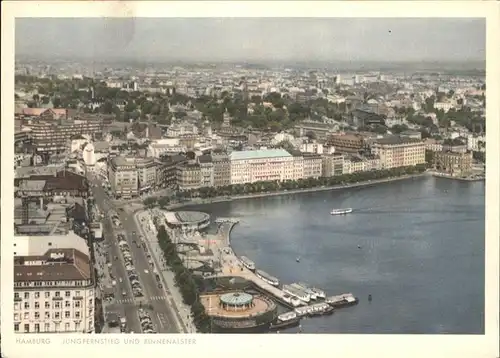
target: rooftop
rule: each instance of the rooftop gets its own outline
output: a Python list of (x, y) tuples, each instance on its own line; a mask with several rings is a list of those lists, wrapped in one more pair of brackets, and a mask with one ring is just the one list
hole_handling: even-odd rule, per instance
[(425, 143), (421, 140), (419, 139), (404, 137), (396, 136), (392, 136), (390, 137), (389, 137), (377, 139), (375, 141), (376, 144), (385, 145), (398, 145), (416, 143)]
[(17, 256), (14, 260), (14, 282), (33, 281), (72, 280), (88, 280), (92, 278), (92, 267), (88, 256), (81, 252), (75, 249), (49, 249), (43, 255), (23, 256)]
[(272, 158), (289, 157), (293, 156), (290, 153), (283, 149), (258, 149), (260, 150), (242, 151), (233, 151), (230, 155), (230, 160), (242, 160), (261, 159)]

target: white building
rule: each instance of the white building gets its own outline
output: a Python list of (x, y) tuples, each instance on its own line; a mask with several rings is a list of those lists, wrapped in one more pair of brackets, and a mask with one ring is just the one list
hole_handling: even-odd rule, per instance
[(443, 110), (444, 112), (448, 112), (450, 109), (454, 107), (454, 104), (450, 102), (437, 102), (435, 103), (434, 104), (434, 108), (439, 110)]
[(89, 256), (89, 251), (84, 239), (72, 233), (66, 236), (53, 236), (15, 237), (14, 270), (14, 333), (94, 333), (95, 282), (93, 271)]
[(295, 176), (294, 163), (294, 157), (284, 149), (262, 149), (251, 151), (235, 151), (230, 154), (231, 168), (231, 184), (238, 184), (251, 183), (259, 181), (286, 180), (296, 180)]
[(324, 150), (323, 144), (319, 143), (302, 143), (301, 148), (300, 146), (300, 151), (306, 153), (323, 154)]
[(472, 134), (472, 133), (467, 135), (467, 149), (473, 151), (483, 151), (483, 153), (486, 149), (486, 139), (484, 135), (480, 135)]
[(94, 167), (97, 161), (97, 158), (96, 158), (94, 145), (92, 143), (88, 143), (85, 147), (83, 151), (83, 160), (86, 166), (89, 167)]
[(177, 153), (181, 152), (185, 149), (182, 145), (181, 147), (179, 138), (166, 138), (155, 141), (148, 146), (148, 155), (153, 157), (158, 158), (164, 154), (171, 153)]

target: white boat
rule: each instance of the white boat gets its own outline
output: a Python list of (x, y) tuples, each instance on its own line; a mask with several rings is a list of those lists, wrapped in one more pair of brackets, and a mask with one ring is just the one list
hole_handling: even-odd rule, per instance
[(283, 285), (283, 289), (282, 287), (283, 292), (288, 293), (288, 294), (297, 298), (304, 302), (308, 303), (311, 299), (309, 294), (308, 294), (303, 291), (296, 288), (291, 285)]
[(345, 215), (351, 213), (352, 213), (353, 209), (351, 208), (347, 208), (345, 209), (334, 209), (331, 211), (331, 215)]
[(298, 284), (303, 287), (308, 289), (315, 293), (318, 299), (319, 298), (324, 299), (326, 296), (325, 292), (323, 290), (310, 286), (305, 283), (301, 282), (298, 283)]
[(250, 270), (253, 271), (255, 270), (255, 263), (249, 259), (245, 256), (241, 256), (240, 259), (240, 260), (245, 267)]
[(292, 320), (296, 318), (297, 318), (297, 316), (296, 312), (292, 311), (291, 311), (279, 315), (278, 318), (279, 321), (284, 322)]
[(309, 295), (312, 300), (316, 300), (317, 298), (317, 294), (311, 290), (306, 286), (304, 286), (299, 283), (295, 283), (291, 284), (291, 286), (299, 290), (300, 290)]
[(307, 304), (296, 297), (291, 297), (291, 303), (293, 307), (297, 307), (302, 306)]
[(256, 275), (264, 281), (269, 284), (277, 287), (278, 285), (279, 287), (279, 280), (275, 277), (272, 276), (265, 272), (261, 270), (256, 270)]

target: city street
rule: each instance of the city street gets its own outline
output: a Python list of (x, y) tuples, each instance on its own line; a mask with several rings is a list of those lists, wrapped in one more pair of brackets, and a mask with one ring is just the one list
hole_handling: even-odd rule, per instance
[[(141, 232), (144, 237), (150, 252), (164, 283), (168, 297), (172, 299), (177, 320), (182, 326), (182, 330), (187, 333), (196, 333), (196, 329), (190, 318), (191, 308), (184, 303), (183, 299), (179, 291), (175, 286), (175, 279), (172, 271), (167, 270), (156, 235), (156, 231), (149, 231), (142, 223), (144, 219), (147, 222), (151, 217), (149, 211), (140, 211), (134, 215), (134, 219)], [(172, 287), (173, 289), (169, 291), (168, 287)]]
[[(140, 325), (137, 314), (137, 309), (141, 306), (146, 309), (151, 306), (151, 318), (156, 329), (160, 333), (177, 333), (180, 331), (173, 316), (172, 310), (163, 290), (159, 288), (154, 273), (154, 268), (149, 265), (146, 255), (141, 246), (138, 247), (133, 241), (140, 242), (139, 235), (139, 230), (136, 225), (132, 213), (128, 213), (121, 209), (116, 209), (107, 196), (99, 181), (94, 179), (92, 182), (98, 185), (92, 188), (96, 204), (105, 214), (105, 240), (109, 245), (109, 251), (113, 258), (117, 256), (121, 264), (113, 264), (114, 273), (117, 280), (121, 277), (123, 281), (121, 285), (117, 282), (116, 304), (121, 307), (121, 311), (125, 314), (130, 329), (135, 332), (141, 332)], [(134, 265), (137, 271), (144, 295), (141, 299), (134, 299), (121, 254), (117, 245), (116, 236), (119, 232), (126, 237), (133, 259)], [(123, 227), (118, 231), (114, 229), (109, 216), (110, 211), (116, 212), (121, 222)], [(125, 291), (127, 295), (122, 297), (121, 291)]]
[[(103, 188), (99, 187), (93, 188), (93, 192), (96, 205), (101, 209), (104, 214), (103, 230), (104, 240), (104, 245), (101, 250), (104, 262), (105, 260), (105, 255), (109, 255), (112, 264), (110, 268), (116, 282), (114, 289), (115, 300), (111, 304), (104, 303), (105, 311), (110, 312), (115, 312), (126, 318), (128, 329), (137, 333), (141, 332), (141, 328), (137, 313), (137, 308), (135, 304), (118, 305), (114, 302), (122, 297), (122, 292), (126, 291), (126, 297), (133, 297), (132, 290), (117, 243), (114, 229), (108, 214), (111, 207), (107, 201)], [(111, 276), (100, 282), (104, 283), (112, 281)], [(114, 259), (114, 257), (118, 257), (117, 263)], [(122, 282), (120, 284), (120, 278)]]

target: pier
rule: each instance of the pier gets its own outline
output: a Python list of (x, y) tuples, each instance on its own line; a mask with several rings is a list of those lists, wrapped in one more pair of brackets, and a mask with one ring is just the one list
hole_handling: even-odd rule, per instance
[(239, 258), (232, 253), (221, 253), (221, 272), (211, 277), (240, 277), (248, 281), (253, 283), (258, 290), (271, 295), (282, 304), (291, 307), (289, 303), (284, 300), (285, 293), (283, 291), (259, 278), (255, 273), (244, 267)]

